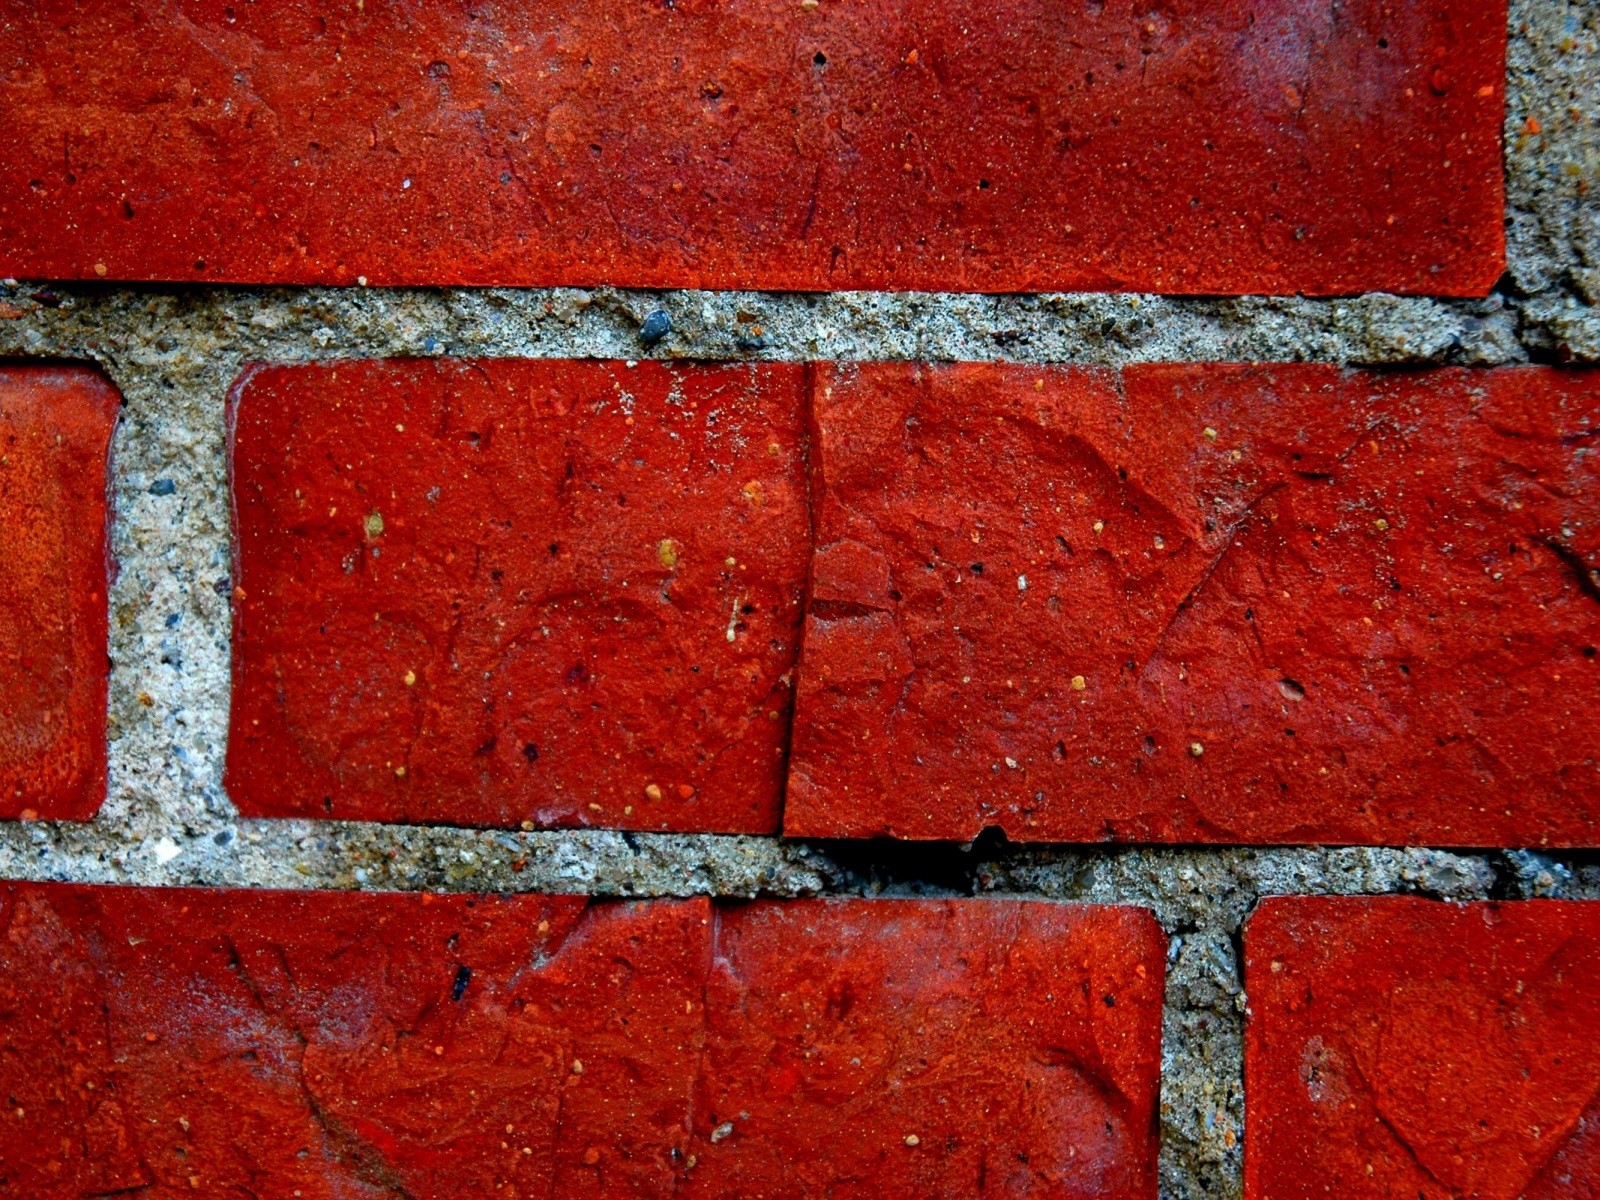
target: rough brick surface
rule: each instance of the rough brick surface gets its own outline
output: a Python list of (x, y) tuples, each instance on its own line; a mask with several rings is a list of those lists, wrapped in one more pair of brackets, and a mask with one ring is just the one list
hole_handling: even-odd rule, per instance
[(468, 361), (410, 360), (260, 369), (244, 375), (234, 392), (232, 467), (236, 514), (234, 685), (226, 786), (242, 813), (492, 825), (590, 825), (656, 830), (772, 832), (776, 826), (809, 535), (806, 499), (803, 365), (694, 366), (529, 360)]
[(706, 901), (594, 904), (575, 898), (144, 890), (8, 884), (0, 897), (0, 1195), (66, 1199), (152, 1188), (161, 1194), (381, 1197), (713, 1196), (1152, 1197), (1163, 943), (1150, 917), (1130, 910), (1004, 902), (771, 902), (720, 912)]
[(822, 369), (815, 399), (816, 548), (785, 820), (789, 834), (966, 839), (993, 825), (1017, 839), (1400, 843), (1486, 845), (1593, 844), (1600, 829), (1600, 779), (1593, 715), (1600, 703), (1600, 458), (1600, 374), (1537, 368), (1382, 375), (1315, 366), (1149, 366), (1126, 369), (880, 365)]
[(1600, 903), (1538, 902), (1452, 906), (1412, 898), (1350, 899), (1281, 898), (1266, 901), (1248, 923), (1245, 944), (1248, 994), (1246, 1200), (1309, 1200), (1330, 1195), (1428, 1200), (1575, 1200), (1600, 1194)]
[(0, 817), (88, 820), (98, 810), (106, 790), (108, 515), (107, 471), (110, 440), (120, 400), (115, 390), (100, 374), (85, 368), (0, 366)]
[(1503, 266), (1500, 143), (1506, 20), (1505, 0), (1188, 0), (1160, 5), (1009, 0), (975, 7), (920, 0), (900, 6), (783, 0), (641, 4), (620, 0), (490, 8), (460, 0), (423, 6), (111, 2), (48, 5), (7, 0), (0, 16), (0, 273), (40, 277), (286, 282), (461, 283), (988, 290), (1125, 289), (1194, 293), (1486, 292)]
[(864, 900), (760, 904), (728, 910), (720, 920), (707, 995), (713, 1014), (695, 1117), (697, 1166), (688, 1197), (748, 1200), (770, 1197), (924, 1197), (1153, 1198), (1163, 937), (1147, 912), (1002, 902), (952, 903)]
[(586, 907), (583, 898), (496, 898), (73, 888), (14, 885), (0, 893), (0, 1091), (9, 1103), (0, 1130), (0, 1195), (56, 1200), (154, 1189), (154, 1194), (339, 1198), (498, 1196), (670, 1196), (703, 1024), (700, 1001), (709, 906), (703, 901)]

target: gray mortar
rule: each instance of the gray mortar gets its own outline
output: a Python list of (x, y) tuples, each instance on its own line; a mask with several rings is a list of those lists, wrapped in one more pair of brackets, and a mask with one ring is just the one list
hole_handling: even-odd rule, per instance
[[(810, 843), (763, 837), (490, 831), (314, 821), (241, 821), (220, 786), (228, 700), (229, 558), (223, 427), (226, 390), (244, 362), (375, 355), (593, 356), (619, 358), (992, 360), (1121, 364), (1145, 361), (1321, 361), (1362, 366), (1600, 361), (1600, 0), (1513, 0), (1506, 127), (1509, 272), (1489, 300), (1453, 301), (1373, 295), (1336, 300), (1075, 295), (1010, 296), (501, 290), (159, 289), (0, 283), (0, 354), (95, 361), (121, 388), (126, 404), (114, 445), (114, 549), (121, 571), (111, 594), (110, 787), (106, 805), (93, 823), (0, 823), (0, 877), (162, 885), (580, 892), (612, 896), (885, 894), (1019, 896), (1150, 906), (1171, 936), (1164, 1031), (1161, 1192), (1169, 1200), (1237, 1197), (1243, 1132), (1241, 924), (1261, 895), (1418, 893), (1448, 901), (1549, 896), (1600, 898), (1600, 856), (1515, 850), (1455, 853), (1424, 849), (1171, 849)], [(646, 349), (637, 326), (656, 307), (671, 313), (672, 333)]]

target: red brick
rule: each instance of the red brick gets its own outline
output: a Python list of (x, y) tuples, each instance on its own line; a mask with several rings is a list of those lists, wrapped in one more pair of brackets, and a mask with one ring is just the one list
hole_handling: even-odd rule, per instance
[(1331, 1193), (1356, 1198), (1580, 1200), (1600, 1193), (1600, 904), (1567, 902), (1448, 905), (1412, 898), (1283, 899), (1267, 900), (1247, 924), (1246, 981), (1250, 1003), (1246, 1053), (1245, 1200), (1320, 1200)]
[(57, 1200), (149, 1188), (162, 1195), (352, 1197), (740, 1196), (1152, 1197), (1163, 945), (1149, 916), (1126, 910), (989, 901), (763, 903), (720, 913), (704, 900), (601, 905), (574, 898), (148, 890), (9, 883), (0, 899), (0, 1195)]
[(243, 814), (489, 825), (586, 825), (660, 830), (770, 832), (776, 828), (809, 534), (804, 461), (804, 366), (708, 366), (517, 360), (398, 360), (254, 369), (234, 389), (232, 465), (236, 516), (234, 683), (226, 787)]
[(121, 397), (102, 376), (86, 368), (0, 366), (0, 817), (87, 820), (98, 810), (106, 791), (107, 636), (108, 534), (108, 453)]
[(1032, 1197), (1154, 1200), (1164, 936), (1147, 912), (1032, 903), (845, 900), (761, 904), (727, 910), (720, 920), (707, 994), (713, 1012), (694, 1120), (696, 1167), (683, 1194), (693, 1200), (759, 1200), (766, 1197)]
[(1600, 457), (1600, 374), (1538, 368), (1379, 374), (1316, 366), (1153, 366), (1114, 371), (1069, 368), (881, 365), (822, 369), (816, 399), (816, 554), (784, 825), (790, 835), (969, 838), (992, 825), (1019, 839), (1477, 844), (1594, 844), (1600, 821), (1594, 714), (1600, 707)]
[(701, 987), (709, 906), (703, 901), (591, 906), (579, 898), (264, 893), (10, 885), (0, 892), (0, 1092), (9, 1102), (0, 1124), (0, 1196), (67, 1198), (150, 1189), (161, 1195), (307, 1197), (670, 1196), (702, 1034)]
[(1010, 0), (982, 5), (797, 3), (793, 0), (581, 0), (492, 8), (462, 0), (424, 5), (221, 4), (215, 0), (80, 0), (72, 5), (3, 0), (0, 16), (0, 274), (43, 277), (317, 283), (581, 285), (791, 289), (1146, 290), (1181, 293), (1485, 293), (1503, 270), (1501, 139), (1506, 0), (1181, 0), (1163, 5)]

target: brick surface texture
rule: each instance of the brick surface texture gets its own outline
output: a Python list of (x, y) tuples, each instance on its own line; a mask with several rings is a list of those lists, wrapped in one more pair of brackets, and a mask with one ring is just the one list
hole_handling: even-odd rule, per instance
[(0, 1200), (1600, 1200), (1600, 2), (1581, 0), (0, 0)]
[(234, 389), (232, 429), (237, 551), (233, 699), (227, 786), (242, 812), (436, 823), (586, 825), (647, 829), (771, 832), (776, 829), (809, 542), (804, 465), (804, 366), (706, 366), (501, 360), (369, 362), (255, 370)]
[(1501, 128), (1506, 30), (1505, 0), (1185, 0), (1161, 5), (1010, 0), (978, 6), (753, 0), (651, 4), (606, 0), (487, 8), (477, 3), (312, 5), (100, 0), (65, 5), (6, 0), (0, 17), (0, 274), (62, 278), (213, 281), (922, 290), (1143, 290), (1176, 293), (1484, 293), (1503, 271)]
[(121, 399), (101, 375), (84, 368), (0, 365), (0, 818), (90, 819), (101, 805), (106, 789), (108, 519), (107, 468), (110, 439)]
[(41, 1199), (132, 1193), (330, 1197), (711, 1197), (840, 1196), (1151, 1198), (1164, 939), (1138, 910), (1011, 902), (819, 901), (722, 907), (702, 900), (597, 904), (578, 897), (299, 894), (6, 885), (0, 906), (0, 1194)]
[(1125, 369), (886, 364), (820, 368), (815, 398), (815, 555), (785, 819), (788, 834), (966, 839), (993, 825), (1016, 839), (1467, 844), (1594, 844), (1600, 813), (1594, 714), (1600, 704), (1600, 591), (1599, 375), (1542, 368), (1378, 374), (1320, 366), (1142, 366)]
[(1600, 1194), (1600, 904), (1549, 902), (1452, 906), (1411, 898), (1355, 899), (1279, 898), (1265, 901), (1247, 925), (1245, 944), (1248, 997), (1246, 1200), (1295, 1200), (1326, 1197), (1515, 1200), (1578, 1200)]

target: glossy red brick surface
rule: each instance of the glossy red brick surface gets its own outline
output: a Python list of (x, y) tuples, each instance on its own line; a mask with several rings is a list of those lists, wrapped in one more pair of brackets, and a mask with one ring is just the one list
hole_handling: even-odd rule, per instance
[(1440, 1200), (1583, 1200), (1600, 1192), (1600, 904), (1572, 902), (1449, 905), (1412, 898), (1268, 899), (1248, 923), (1245, 938), (1247, 992), (1245, 1200), (1319, 1200), (1331, 1193), (1354, 1198)]
[(0, 274), (35, 277), (302, 283), (582, 285), (790, 289), (1139, 290), (1191, 293), (1485, 293), (1503, 270), (1501, 139), (1506, 13), (1503, 0), (1183, 0), (1162, 4), (1007, 0), (981, 5), (775, 0), (564, 0), (540, 5), (223, 3), (219, 0), (5, 0), (0, 14)]
[(162, 1194), (340, 1198), (783, 1196), (1052, 1197), (1153, 1197), (1163, 940), (1148, 916), (1129, 910), (1007, 902), (772, 902), (718, 909), (704, 900), (596, 904), (577, 898), (147, 890), (9, 883), (0, 899), (0, 1195), (57, 1200), (151, 1189)]
[(552, 360), (390, 360), (252, 370), (234, 388), (232, 446), (236, 552), (232, 708), (226, 786), (241, 812), (411, 822), (756, 832), (776, 829), (809, 535), (806, 501), (803, 365), (700, 366)]
[(89, 819), (98, 810), (106, 791), (108, 517), (108, 453), (121, 397), (95, 370), (73, 367), (0, 365), (0, 818)]
[(1147, 912), (1032, 903), (857, 900), (771, 903), (729, 908), (721, 916), (707, 994), (713, 1013), (694, 1117), (696, 1167), (684, 1195), (729, 1200), (803, 1196), (861, 1200), (889, 1197), (1031, 1197), (1070, 1200), (1154, 1198), (1164, 935)]
[(815, 401), (815, 558), (784, 822), (788, 834), (966, 839), (994, 825), (1015, 839), (1401, 843), (1481, 845), (1594, 844), (1600, 831), (1600, 760), (1593, 716), (1600, 708), (1600, 458), (1600, 374), (1538, 368), (1377, 374), (1317, 366), (1151, 366), (1110, 370), (972, 365), (821, 368)]

